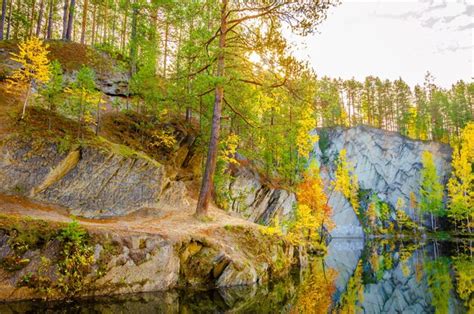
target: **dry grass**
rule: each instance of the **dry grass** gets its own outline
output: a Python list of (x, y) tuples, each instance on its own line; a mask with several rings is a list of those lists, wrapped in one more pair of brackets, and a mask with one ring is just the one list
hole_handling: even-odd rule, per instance
[(128, 146), (131, 149), (144, 152), (161, 163), (167, 164), (176, 152), (177, 147), (169, 148), (162, 145), (153, 145), (153, 135), (155, 131), (165, 130), (174, 136), (179, 144), (186, 136), (197, 137), (197, 130), (187, 125), (182, 121), (174, 119), (170, 122), (160, 121), (153, 117), (133, 112), (122, 113), (110, 112), (103, 116), (101, 123), (101, 128), (100, 135), (112, 142)]
[[(72, 71), (80, 69), (84, 65), (91, 67), (98, 73), (103, 74), (107, 74), (114, 70), (114, 61), (104, 53), (99, 52), (91, 47), (77, 43), (67, 42), (58, 40), (48, 41), (49, 49), (49, 60), (58, 60), (61, 64), (64, 70), (68, 71)], [(0, 41), (0, 49), (4, 49), (8, 52), (18, 52), (17, 41)]]

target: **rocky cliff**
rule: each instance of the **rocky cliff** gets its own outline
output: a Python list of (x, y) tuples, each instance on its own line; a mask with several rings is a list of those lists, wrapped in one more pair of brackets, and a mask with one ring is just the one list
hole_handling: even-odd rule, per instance
[[(343, 128), (319, 129), (315, 131), (321, 138), (315, 144), (310, 157), (318, 161), (329, 198), (329, 204), (333, 210), (333, 220), (336, 226), (330, 234), (334, 237), (364, 237), (364, 232), (358, 218), (349, 202), (342, 194), (332, 189), (331, 183), (334, 179), (334, 174), (339, 153), (344, 148), (347, 152), (347, 159), (354, 166), (354, 171), (358, 178), (360, 189), (365, 191), (366, 195), (375, 195), (382, 201), (390, 205), (392, 209), (391, 218), (395, 219), (394, 209), (398, 199), (402, 199), (406, 205), (410, 204), (410, 193), (414, 193), (415, 197), (419, 200), (419, 192), (420, 172), (422, 168), (421, 157), (424, 150), (432, 153), (438, 170), (438, 174), (444, 185), (447, 181), (450, 173), (451, 147), (447, 145), (435, 142), (411, 140), (396, 133), (363, 126), (351, 128)], [(265, 224), (269, 224), (274, 217), (278, 216), (280, 221), (286, 221), (294, 217), (294, 209), (296, 205), (296, 198), (293, 192), (274, 187), (263, 181), (257, 172), (247, 167), (237, 167), (232, 173), (232, 179), (227, 183), (230, 210), (251, 221)], [(406, 211), (412, 218), (415, 214), (413, 210), (406, 206)], [(361, 206), (367, 205), (361, 200)]]
[[(92, 218), (100, 218), (125, 215), (144, 207), (157, 207), (162, 200), (168, 199), (167, 189), (174, 188), (178, 184), (165, 174), (165, 167), (152, 159), (140, 155), (128, 156), (107, 147), (82, 146), (63, 153), (59, 152), (57, 143), (43, 142), (38, 146), (19, 140), (9, 140), (0, 147), (0, 193), (24, 195), (39, 201), (44, 201), (69, 208), (72, 214)], [(181, 195), (185, 194), (186, 187), (182, 186), (180, 190), (171, 192)]]
[[(409, 206), (411, 192), (419, 199), (420, 172), (422, 168), (421, 156), (424, 150), (432, 153), (442, 184), (446, 183), (450, 174), (451, 147), (447, 145), (435, 142), (411, 140), (397, 133), (361, 126), (351, 128), (342, 128), (320, 129), (316, 131), (320, 138), (319, 142), (315, 143), (312, 154), (312, 158), (316, 159), (321, 166), (322, 176), (326, 183), (327, 190), (330, 197), (329, 203), (333, 209), (333, 217), (336, 227), (332, 232), (332, 236), (361, 236), (363, 232), (356, 216), (351, 206), (341, 194), (332, 190), (330, 181), (334, 180), (334, 174), (338, 157), (341, 150), (345, 149), (347, 153), (347, 160), (354, 166), (354, 172), (358, 179), (360, 190), (364, 190), (368, 194), (375, 194), (379, 199), (395, 208), (398, 199), (402, 199), (406, 205), (405, 211), (413, 218), (415, 214)], [(395, 218), (393, 210), (391, 218)]]
[(28, 122), (24, 125), (17, 125), (9, 136), (0, 142), (0, 193), (20, 195), (39, 201), (55, 204), (69, 209), (71, 214), (91, 218), (99, 218), (123, 216), (143, 208), (153, 208), (158, 211), (163, 207), (172, 207), (176, 208), (188, 206), (188, 199), (186, 182), (194, 178), (194, 167), (199, 161), (192, 148), (196, 133), (191, 129), (187, 129), (176, 123), (166, 123), (166, 129), (175, 139), (173, 147), (164, 147), (152, 141), (150, 145), (142, 144), (147, 139), (153, 139), (154, 132), (165, 128), (162, 124), (149, 122), (148, 128), (141, 128), (135, 123), (135, 119), (147, 119), (133, 114), (109, 114), (103, 117), (104, 137), (97, 136), (87, 129), (83, 131), (83, 139), (79, 140), (75, 131), (78, 127), (74, 121), (52, 115), (53, 132), (46, 131), (48, 118), (43, 110), (33, 107), (29, 113)]

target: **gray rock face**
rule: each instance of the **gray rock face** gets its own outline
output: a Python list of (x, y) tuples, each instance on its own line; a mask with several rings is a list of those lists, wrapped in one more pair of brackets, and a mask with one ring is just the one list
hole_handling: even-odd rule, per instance
[(247, 167), (239, 167), (233, 173), (233, 179), (228, 185), (229, 198), (230, 198), (229, 210), (233, 212), (237, 213), (247, 220), (265, 225), (270, 224), (275, 217), (279, 218), (280, 222), (290, 220), (294, 214), (294, 207), (296, 203), (296, 198), (295, 194), (283, 189), (274, 188), (262, 182), (258, 173)]
[[(354, 167), (354, 171), (358, 178), (360, 189), (369, 190), (374, 193), (383, 201), (395, 208), (398, 198), (402, 199), (408, 206), (410, 202), (410, 195), (412, 191), (419, 200), (419, 193), (420, 171), (422, 167), (421, 157), (424, 150), (432, 153), (441, 180), (443, 184), (448, 180), (450, 172), (451, 149), (449, 145), (433, 142), (427, 142), (411, 140), (396, 133), (362, 126), (347, 129), (339, 127), (328, 129), (320, 129), (316, 131), (320, 136), (320, 141), (314, 145), (312, 157), (318, 161), (321, 166), (322, 178), (330, 188), (330, 181), (334, 179), (335, 164), (341, 150), (345, 149), (347, 153), (347, 159)], [(330, 200), (333, 210), (334, 219), (337, 226), (333, 232), (333, 236), (360, 235), (359, 225), (347, 201), (341, 200), (341, 195), (331, 195)], [(407, 213), (413, 218), (415, 214), (406, 207)], [(324, 152), (319, 148), (324, 147)]]
[(335, 225), (334, 229), (330, 231), (333, 238), (352, 238), (350, 237), (360, 238), (364, 237), (364, 233), (360, 224), (358, 218), (348, 200), (344, 196), (343, 194), (337, 191), (330, 191), (327, 188), (329, 196), (328, 203), (333, 210), (332, 215), (332, 219)]
[(140, 208), (158, 203), (163, 188), (167, 182), (165, 175), (164, 167), (156, 163), (140, 158), (130, 158), (90, 147), (80, 149), (77, 159), (70, 159), (67, 163), (61, 162), (69, 157), (65, 154), (57, 153), (56, 145), (52, 144), (39, 148), (34, 148), (27, 144), (12, 141), (0, 147), (0, 192), (9, 194), (14, 193), (30, 196), (34, 199), (49, 202), (70, 208), (72, 214), (91, 218), (125, 215)]

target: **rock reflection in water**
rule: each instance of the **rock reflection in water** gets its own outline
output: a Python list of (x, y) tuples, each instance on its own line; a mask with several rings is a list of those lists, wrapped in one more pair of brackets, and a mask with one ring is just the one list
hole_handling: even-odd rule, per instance
[[(336, 267), (341, 277), (345, 275), (348, 269), (354, 269), (343, 292), (338, 296), (334, 294), (334, 306), (333, 311), (338, 313), (467, 313), (470, 301), (472, 306), (473, 259), (465, 253), (470, 251), (468, 244), (455, 244), (447, 242), (416, 243), (406, 242), (396, 242), (385, 240), (379, 240), (366, 243), (360, 259), (354, 264), (339, 263)], [(454, 245), (458, 249), (454, 251), (450, 250)], [(461, 283), (467, 277), (470, 281)]]
[(431, 242), (427, 244), (423, 243), (397, 242), (382, 240), (364, 242), (358, 239), (335, 239), (330, 243), (326, 258), (316, 258), (309, 264), (308, 268), (281, 281), (260, 286), (241, 287), (201, 292), (188, 290), (107, 297), (70, 302), (20, 302), (0, 304), (0, 313), (196, 313), (395, 313), (468, 313), (469, 301), (473, 310), (473, 284), (474, 264), (470, 252), (469, 243)]

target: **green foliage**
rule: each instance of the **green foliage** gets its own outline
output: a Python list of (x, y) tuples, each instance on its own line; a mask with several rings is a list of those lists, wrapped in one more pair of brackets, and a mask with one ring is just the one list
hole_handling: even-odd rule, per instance
[(415, 231), (418, 227), (416, 223), (412, 221), (410, 217), (406, 214), (404, 210), (400, 209), (397, 209), (396, 216), (396, 220), (398, 228), (400, 231), (405, 230), (411, 231)]
[(465, 255), (461, 255), (453, 258), (453, 264), (455, 272), (456, 278), (456, 289), (457, 293), (468, 309), (468, 313), (474, 310), (474, 264), (471, 256)]
[[(440, 217), (445, 215), (445, 210), (443, 204), (443, 187), (440, 182), (437, 174), (437, 170), (433, 160), (431, 152), (425, 151), (422, 156), (423, 168), (421, 172), (420, 194), (421, 198), (419, 204), (420, 210), (424, 213), (429, 213), (433, 216)], [(432, 228), (436, 228), (435, 223)]]
[[(27, 286), (33, 289), (46, 298), (53, 297), (68, 297), (76, 295), (88, 285), (87, 276), (91, 271), (91, 268), (94, 262), (93, 251), (87, 231), (82, 228), (76, 220), (58, 230), (56, 225), (52, 225), (47, 222), (39, 221), (28, 221), (22, 220), (18, 223), (27, 225), (23, 226), (24, 230), (20, 234), (27, 234), (21, 237), (11, 237), (10, 240), (19, 251), (18, 256), (13, 256), (8, 260), (11, 271), (15, 271), (28, 264), (28, 260), (24, 258), (20, 259), (20, 253), (29, 250), (42, 247), (50, 241), (54, 239), (58, 240), (61, 248), (59, 254), (53, 261), (43, 255), (40, 262), (35, 272), (26, 273), (21, 279), (19, 286)], [(51, 268), (55, 263), (57, 266), (56, 272), (57, 277), (53, 280), (51, 276)], [(43, 232), (40, 234), (36, 233), (39, 231)]]
[(63, 101), (62, 96), (64, 88), (63, 83), (63, 74), (62, 70), (61, 65), (56, 59), (49, 64), (50, 79), (43, 87), (40, 91), (41, 96), (44, 98), (47, 108), (52, 111), (55, 111), (58, 104)]
[(59, 138), (58, 141), (58, 152), (61, 154), (67, 153), (73, 146), (73, 140), (69, 134), (67, 134), (64, 136)]
[(322, 154), (322, 161), (323, 163), (327, 163), (329, 160), (329, 156), (327, 155), (327, 151), (330, 145), (329, 133), (327, 130), (323, 130), (318, 131), (319, 137), (318, 145)]
[(425, 271), (427, 276), (428, 286), (430, 292), (432, 297), (432, 304), (434, 307), (436, 313), (448, 313), (449, 307), (449, 301), (453, 285), (451, 280), (449, 266), (450, 268), (450, 262), (448, 258), (444, 257), (440, 257), (435, 260), (425, 262)]
[(90, 67), (83, 66), (77, 74), (76, 80), (65, 89), (65, 93), (69, 95), (67, 103), (66, 101), (61, 108), (62, 112), (76, 118), (81, 127), (77, 135), (82, 136), (82, 125), (85, 123), (91, 123), (94, 121), (92, 115), (94, 110), (99, 107), (102, 100), (102, 93), (95, 91), (95, 73)]
[(84, 287), (86, 275), (91, 272), (91, 267), (94, 262), (93, 251), (92, 247), (89, 243), (88, 238), (88, 234), (79, 224), (76, 220), (74, 220), (60, 231), (58, 237), (62, 244), (61, 258), (58, 264), (59, 268), (58, 269), (59, 276), (57, 285), (62, 294), (67, 295), (74, 295), (81, 291)]

